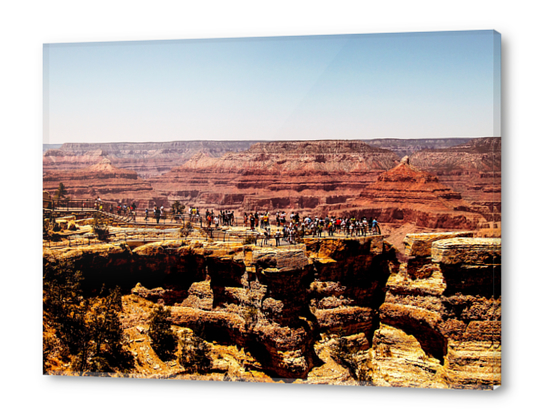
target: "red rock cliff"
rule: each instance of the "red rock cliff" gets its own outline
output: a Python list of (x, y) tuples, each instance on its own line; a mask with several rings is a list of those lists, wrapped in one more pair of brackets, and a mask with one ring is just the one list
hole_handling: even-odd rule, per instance
[(99, 196), (103, 200), (111, 200), (129, 202), (135, 202), (139, 207), (148, 206), (155, 202), (160, 200), (155, 194), (150, 183), (140, 179), (134, 171), (116, 168), (107, 158), (103, 158), (99, 163), (77, 170), (52, 170), (44, 173), (43, 180), (43, 190), (54, 194), (60, 183), (63, 183), (71, 199), (94, 199)]
[(169, 201), (178, 200), (201, 207), (211, 207), (220, 206), (246, 210), (281, 209), (291, 208), (299, 210), (312, 209), (321, 204), (343, 202), (359, 193), (360, 189), (375, 179), (381, 172), (394, 166), (397, 157), (390, 151), (371, 147), (360, 141), (321, 140), (323, 141), (294, 141), (257, 143), (244, 152), (228, 153), (219, 158), (215, 158), (199, 154), (183, 165), (160, 177), (151, 180), (153, 186), (156, 191), (168, 197)]
[(409, 224), (420, 227), (435, 229), (473, 229), (477, 227), (483, 217), (472, 209), (470, 204), (462, 199), (461, 194), (442, 184), (436, 176), (430, 173), (419, 169), (409, 163), (409, 159), (405, 157), (396, 167), (379, 175), (377, 180), (362, 190), (359, 197), (344, 204), (325, 206), (325, 211), (340, 214), (354, 214), (358, 216), (375, 217), (382, 223)]
[(464, 199), (480, 210), (488, 220), (500, 221), (501, 205), (501, 137), (496, 137), (474, 139), (463, 145), (443, 149), (418, 151), (411, 156), (411, 162), (418, 167), (436, 174), (442, 183), (461, 193)]

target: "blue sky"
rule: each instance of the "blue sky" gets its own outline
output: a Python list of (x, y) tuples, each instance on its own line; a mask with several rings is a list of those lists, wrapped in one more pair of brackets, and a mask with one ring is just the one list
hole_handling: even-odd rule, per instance
[(387, 137), (406, 138), (500, 136), (500, 35), (493, 31), (462, 31), (452, 32), (189, 40), (63, 44), (44, 44), (44, 143), (206, 140), (367, 139)]

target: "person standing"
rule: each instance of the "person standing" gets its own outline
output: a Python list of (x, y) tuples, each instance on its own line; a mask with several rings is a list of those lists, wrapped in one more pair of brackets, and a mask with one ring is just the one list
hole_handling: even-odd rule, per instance
[(281, 236), (280, 231), (277, 230), (277, 231), (274, 236), (275, 238), (276, 243), (276, 247), (279, 247), (280, 243), (280, 238)]

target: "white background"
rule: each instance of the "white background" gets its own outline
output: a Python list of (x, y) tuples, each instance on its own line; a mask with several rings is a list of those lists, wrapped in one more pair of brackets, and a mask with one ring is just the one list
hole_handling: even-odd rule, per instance
[[(3, 215), (0, 219), (1, 272), (0, 279), (1, 313), (0, 350), (1, 416), (6, 419), (17, 418), (157, 418), (364, 418), (448, 419), (538, 417), (540, 361), (540, 284), (539, 203), (541, 65), (539, 25), (540, 15), (533, 1), (385, 1), (379, 2), (329, 1), (111, 1), (4, 1), (0, 7), (0, 83), (1, 195)], [(494, 29), (502, 33), (503, 117), (503, 297), (503, 386), (495, 392), (478, 392), (402, 389), (352, 388), (348, 387), (198, 383), (175, 381), (89, 379), (41, 376), (41, 211), (42, 75), (42, 43), (163, 39), (455, 30)]]

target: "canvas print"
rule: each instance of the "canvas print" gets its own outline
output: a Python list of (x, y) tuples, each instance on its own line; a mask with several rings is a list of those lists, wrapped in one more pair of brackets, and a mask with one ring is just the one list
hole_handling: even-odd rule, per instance
[(501, 384), (501, 217), (500, 33), (479, 31), (49, 44), (44, 45), (43, 237), (43, 373), (49, 375), (101, 376), (165, 379), (492, 390)]

